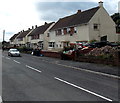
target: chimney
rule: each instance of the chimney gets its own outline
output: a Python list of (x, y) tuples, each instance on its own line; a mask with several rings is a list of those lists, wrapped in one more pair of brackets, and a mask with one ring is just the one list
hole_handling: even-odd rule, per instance
[(37, 25), (35, 25), (35, 28), (37, 28)]
[(99, 7), (103, 7), (103, 2), (101, 0), (99, 3)]
[(44, 25), (48, 24), (47, 23), (46, 21)]
[(27, 29), (30, 30), (30, 28)]
[(34, 26), (32, 26), (32, 29), (34, 29)]
[(77, 13), (81, 13), (81, 10), (78, 10)]

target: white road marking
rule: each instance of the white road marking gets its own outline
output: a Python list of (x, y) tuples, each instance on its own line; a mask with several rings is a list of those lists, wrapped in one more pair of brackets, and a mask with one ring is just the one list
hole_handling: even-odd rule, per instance
[(96, 96), (108, 101), (112, 102), (113, 100), (105, 97), (96, 93), (91, 91), (78, 86), (74, 84), (68, 82), (59, 78), (55, 77), (54, 76), (55, 79), (62, 82), (72, 86), (79, 89), (89, 93)]
[(27, 65), (25, 66), (31, 69), (41, 73), (41, 71), (30, 66)]
[(59, 65), (64, 67), (71, 68), (77, 70), (83, 71), (91, 73), (105, 76), (117, 79), (120, 79), (120, 77), (115, 75), (104, 73), (90, 70), (80, 68), (66, 65), (55, 62), (50, 62), (46, 60), (42, 60), (42, 61), (53, 64)]
[(0, 95), (0, 103), (2, 103), (2, 97)]
[(7, 57), (5, 58), (10, 60), (10, 58)]
[(12, 60), (15, 62), (19, 64), (21, 64), (21, 63), (15, 60)]
[(55, 63), (55, 64), (66, 67), (71, 68), (78, 70), (84, 71), (96, 74), (105, 76), (114, 78), (119, 79), (120, 79), (120, 77), (118, 76), (113, 75), (100, 72), (98, 72), (90, 70), (80, 68), (71, 66), (61, 64)]

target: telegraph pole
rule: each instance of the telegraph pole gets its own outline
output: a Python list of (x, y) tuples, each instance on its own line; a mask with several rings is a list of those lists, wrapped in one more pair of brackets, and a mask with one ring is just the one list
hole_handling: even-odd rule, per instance
[(4, 41), (5, 37), (5, 30), (3, 30), (3, 37), (2, 48), (4, 52), (4, 45), (5, 39)]

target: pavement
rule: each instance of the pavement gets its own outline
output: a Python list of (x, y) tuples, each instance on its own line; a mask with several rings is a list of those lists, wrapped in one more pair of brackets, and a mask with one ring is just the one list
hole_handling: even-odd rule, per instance
[(26, 54), (22, 54), (22, 57), (9, 57), (7, 56), (7, 52), (3, 52), (2, 61), (3, 67), (2, 74), (2, 100), (5, 101), (116, 101), (120, 100), (119, 95), (119, 83), (120, 79), (117, 67), (88, 63), (69, 61), (62, 60), (54, 58), (44, 57), (38, 57)]

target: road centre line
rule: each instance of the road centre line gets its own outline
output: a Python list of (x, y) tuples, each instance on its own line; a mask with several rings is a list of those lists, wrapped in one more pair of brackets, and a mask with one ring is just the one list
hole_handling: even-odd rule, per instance
[(41, 71), (30, 66), (26, 65), (26, 67), (33, 70), (41, 73)]
[(19, 64), (21, 64), (21, 63), (15, 60), (12, 60), (15, 62)]
[(53, 78), (64, 83), (72, 86), (79, 89), (91, 94), (101, 98), (108, 101), (112, 102), (113, 100), (103, 96), (91, 91), (84, 88), (78, 86), (69, 82), (56, 77)]

